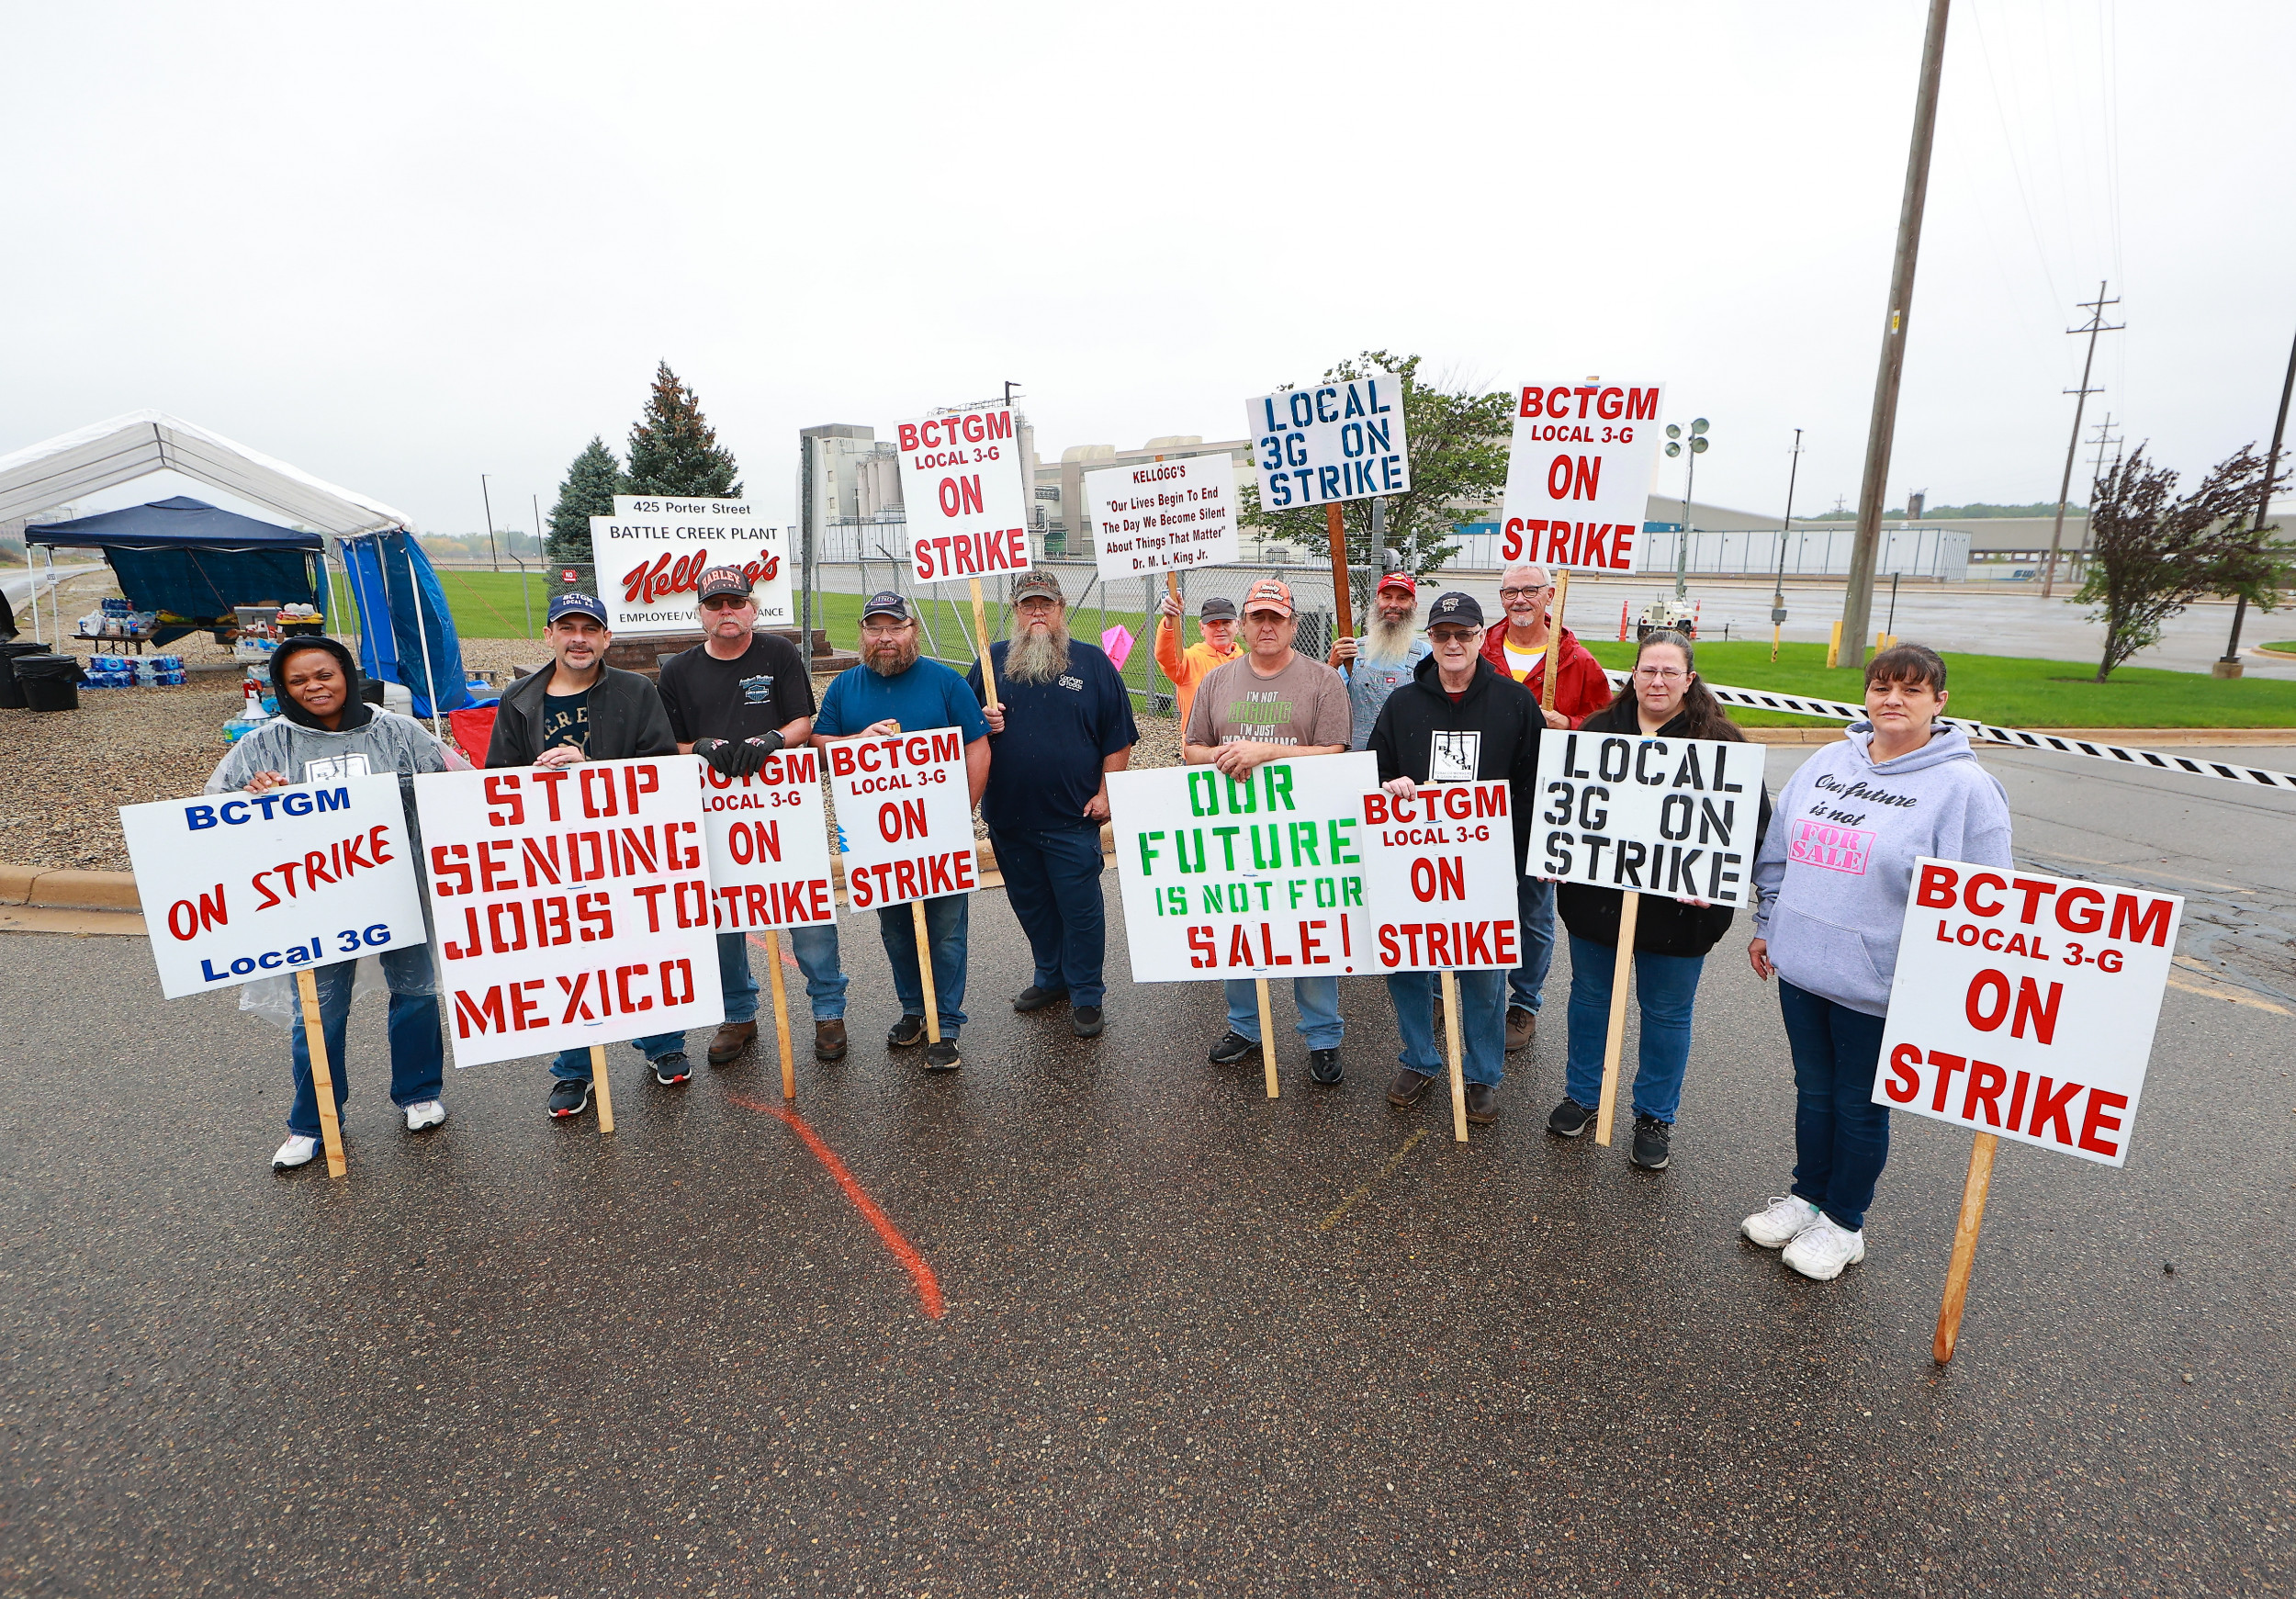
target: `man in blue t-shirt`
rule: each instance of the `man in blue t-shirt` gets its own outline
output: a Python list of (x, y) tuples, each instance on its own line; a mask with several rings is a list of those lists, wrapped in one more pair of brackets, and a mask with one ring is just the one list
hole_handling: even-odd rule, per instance
[[(1024, 575), (1013, 587), (1014, 637), (989, 649), (1001, 704), (985, 712), (996, 756), (981, 805), (1010, 905), (1030, 942), (1034, 961), (1033, 981), (1012, 1003), (1016, 1011), (1031, 1012), (1068, 998), (1073, 1033), (1088, 1039), (1103, 1032), (1105, 930), (1100, 826), (1109, 816), (1107, 773), (1123, 770), (1138, 737), (1127, 688), (1103, 650), (1069, 637), (1064, 593), (1054, 575), (1041, 569)], [(977, 697), (984, 692), (977, 660), (966, 681)]]
[[(990, 772), (989, 728), (977, 701), (956, 672), (938, 661), (920, 658), (916, 624), (902, 595), (884, 591), (865, 601), (859, 642), (861, 663), (832, 680), (812, 725), (815, 741), (956, 727), (964, 738), (970, 799), (978, 803)], [(926, 1050), (925, 1067), (935, 1072), (962, 1065), (957, 1042), (963, 1021), (969, 896), (962, 894), (923, 900), (941, 1038)], [(881, 934), (903, 1013), (888, 1035), (889, 1047), (910, 1047), (927, 1040), (923, 986), (910, 904), (878, 907)]]

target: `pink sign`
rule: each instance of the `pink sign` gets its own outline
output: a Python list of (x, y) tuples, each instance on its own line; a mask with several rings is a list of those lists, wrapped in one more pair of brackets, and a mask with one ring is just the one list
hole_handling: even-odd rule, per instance
[(1121, 624), (1105, 630), (1101, 640), (1102, 647), (1115, 666), (1121, 670), (1135, 642), (1134, 636)]

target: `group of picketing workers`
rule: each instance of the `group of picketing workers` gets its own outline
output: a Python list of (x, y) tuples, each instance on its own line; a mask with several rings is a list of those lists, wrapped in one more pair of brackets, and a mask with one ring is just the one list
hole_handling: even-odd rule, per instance
[[(966, 676), (924, 655), (906, 599), (882, 591), (864, 602), (857, 664), (815, 697), (807, 663), (792, 643), (760, 630), (750, 586), (737, 567), (702, 573), (697, 598), (703, 641), (662, 665), (658, 682), (605, 665), (610, 617), (594, 596), (562, 594), (547, 609), (549, 663), (504, 693), (485, 761), (490, 769), (692, 752), (728, 777), (754, 773), (775, 750), (809, 742), (952, 726), (962, 731), (968, 776), (1034, 964), (1016, 1012), (1066, 1007), (1070, 1031), (1089, 1040), (1106, 1030), (1101, 827), (1109, 816), (1108, 774), (1124, 770), (1138, 737), (1126, 684), (1104, 651), (1071, 636), (1058, 577), (1039, 568), (1013, 583), (1009, 637), (990, 647), (998, 703), (989, 707), (977, 662)], [(2009, 866), (2009, 804), (1960, 731), (1942, 726), (1947, 666), (1928, 647), (1905, 643), (1881, 652), (1865, 667), (1865, 720), (1803, 763), (1775, 799), (1761, 794), (1750, 963), (1762, 980), (1776, 974), (1796, 1091), (1793, 1180), (1740, 1230), (1804, 1276), (1828, 1281), (1864, 1256), (1863, 1222), (1888, 1152), (1888, 1109), (1871, 1101), (1902, 917), (1918, 856)], [(1431, 780), (1507, 782), (1520, 861), (1534, 824), (1538, 740), (1555, 728), (1708, 740), (1743, 738), (1696, 672), (1693, 640), (1671, 630), (1643, 637), (1624, 694), (1550, 608), (1555, 586), (1543, 566), (1516, 564), (1502, 574), (1498, 624), (1465, 591), (1442, 592), (1424, 611), (1412, 576), (1383, 577), (1367, 625), (1318, 661), (1297, 653), (1294, 597), (1273, 579), (1201, 602), (1199, 641), (1183, 646), (1181, 605), (1164, 600), (1154, 656), (1176, 687), (1187, 760), (1239, 778), (1265, 762), (1370, 749), (1383, 787), (1405, 797)], [(1495, 1121), (1505, 1057), (1531, 1045), (1560, 918), (1571, 944), (1564, 1096), (1546, 1122), (1554, 1136), (1579, 1138), (1597, 1117), (1623, 894), (1519, 873), (1520, 966), (1456, 974), (1469, 1120)], [(270, 667), (282, 715), (238, 743), (208, 783), (209, 793), (367, 772), (445, 771), (448, 755), (422, 724), (362, 702), (355, 658), (332, 638), (283, 643)], [(1630, 1161), (1653, 1173), (1668, 1166), (1704, 960), (1734, 921), (1728, 907), (1645, 894), (1633, 933), (1634, 987), (1640, 1016)], [(443, 1123), (440, 1008), (428, 949), (385, 953), (393, 1098), (413, 1132)], [(961, 1066), (971, 900), (961, 894), (923, 902), (940, 1034), (922, 1053), (927, 1072)], [(1387, 976), (1402, 1050), (1386, 1098), (1400, 1110), (1420, 1105), (1440, 1075), (1435, 973)], [(847, 1056), (846, 978), (835, 924), (791, 932), (812, 1009), (817, 1061)], [(926, 1044), (925, 991), (910, 906), (877, 911), (900, 1013), (885, 1041), (895, 1050)], [(726, 1016), (705, 1052), (713, 1066), (731, 1064), (755, 1042), (759, 997), (744, 933), (718, 935)], [(1310, 1082), (1343, 1082), (1337, 977), (1291, 980)], [(283, 1170), (311, 1162), (321, 1131), (305, 1042), (295, 1031), (289, 1136), (273, 1160)], [(1244, 1064), (1262, 1051), (1255, 983), (1232, 979), (1212, 1064)], [(316, 973), (337, 1105), (348, 1096), (343, 1042), (355, 968), (347, 962)], [(553, 1061), (549, 1114), (568, 1119), (589, 1109), (591, 1055), (576, 1049)], [(661, 1086), (684, 1084), (692, 1071), (681, 1033), (634, 1040)], [(1816, 828), (1830, 847), (1798, 845)]]

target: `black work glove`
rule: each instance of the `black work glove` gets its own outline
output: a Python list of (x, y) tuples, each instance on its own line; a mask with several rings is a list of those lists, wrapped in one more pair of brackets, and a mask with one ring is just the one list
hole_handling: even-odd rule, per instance
[(760, 771), (769, 755), (782, 748), (785, 740), (777, 729), (763, 735), (753, 737), (731, 747), (728, 765), (726, 769), (730, 775), (748, 777)]
[(693, 741), (693, 753), (704, 760), (720, 775), (733, 777), (742, 775), (738, 766), (738, 746), (723, 738), (703, 738)]

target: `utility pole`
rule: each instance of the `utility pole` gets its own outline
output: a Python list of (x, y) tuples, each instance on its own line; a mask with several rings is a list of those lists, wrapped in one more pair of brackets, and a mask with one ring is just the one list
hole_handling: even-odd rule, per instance
[(1888, 470), (1936, 118), (1949, 0), (1930, 0), (1885, 330), (1865, 456), (1853, 553), (1842, 613), (1844, 641), (1851, 647), (1842, 652), (1840, 665), (1863, 670)]
[(1783, 582), (1795, 482), (1798, 475), (1798, 456), (1802, 450), (1802, 428), (1795, 429), (1795, 442), (1791, 455), (1789, 485), (1780, 538), (1778, 572), (1774, 592), (1772, 618), (1773, 624), (1773, 663), (1778, 659), (1783, 623), (1786, 618)]
[[(2092, 464), (2092, 510), (2094, 501), (2093, 485), (2101, 479), (2105, 451), (2108, 445), (2115, 446), (2114, 456), (2117, 465), (2121, 455), (2117, 447), (2124, 439), (2111, 435), (2112, 419), (2110, 411), (2097, 427), (2099, 437), (2091, 442), (2096, 447), (2097, 453)], [(2085, 580), (2089, 540), (2090, 522), (2085, 518), (2081, 539), (2076, 551), (2073, 562), (2075, 572)]]
[[(2253, 527), (2260, 533), (2268, 519), (2270, 496), (2277, 470), (2277, 460), (2282, 445), (2292, 390), (2296, 390), (2296, 345), (2292, 345), (2289, 369), (2284, 384)], [(2235, 614), (2225, 656), (2217, 664), (2221, 670), (2212, 675), (2237, 676), (2241, 664), (2238, 658), (2239, 641), (2245, 620), (2247, 596), (2244, 593), (2236, 597)]]
[(488, 475), (481, 473), (482, 501), (486, 512), (488, 539), (490, 557), (490, 567), (499, 571), (499, 557), (495, 553), (495, 536), (491, 520), (490, 499), (488, 493), (487, 483)]
[(2080, 303), (2082, 309), (2092, 309), (2092, 317), (2087, 325), (2067, 330), (2068, 336), (2088, 332), (2088, 338), (2080, 388), (2068, 392), (2077, 394), (2077, 408), (2061, 488), (2051, 547), (2043, 573), (2043, 600), (2052, 598), (2056, 573), (2070, 483), (2087, 395), (2103, 390), (2089, 386), (2097, 335), (2104, 331), (2120, 331), (2123, 325), (2106, 326), (2101, 321), (2104, 306), (2120, 303), (2118, 298), (2105, 298), (2106, 283), (2100, 279), (2099, 300)]

